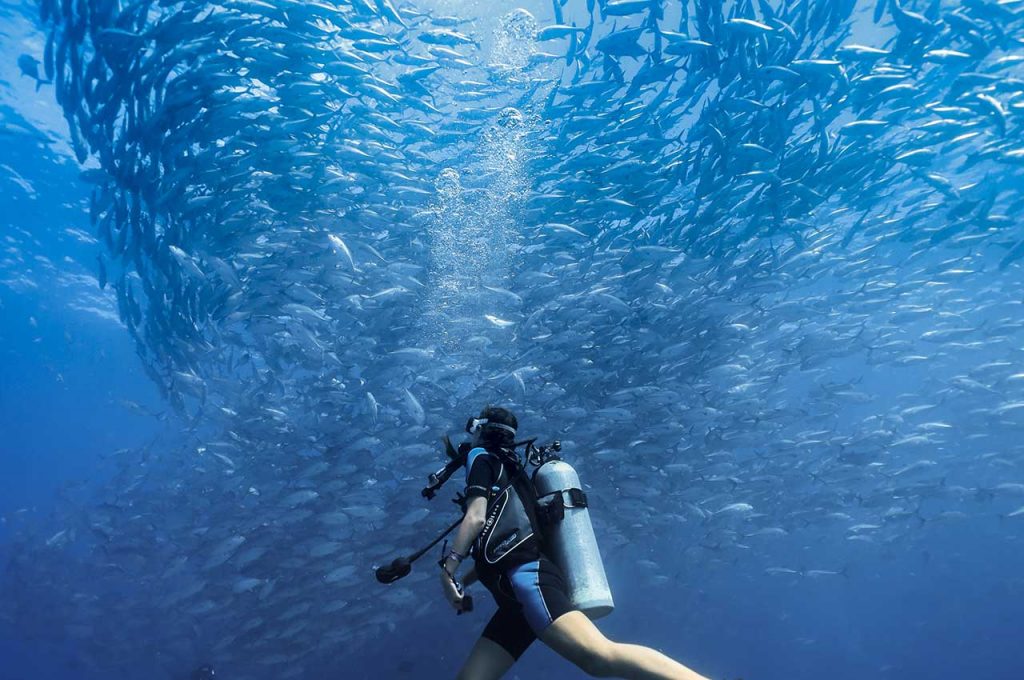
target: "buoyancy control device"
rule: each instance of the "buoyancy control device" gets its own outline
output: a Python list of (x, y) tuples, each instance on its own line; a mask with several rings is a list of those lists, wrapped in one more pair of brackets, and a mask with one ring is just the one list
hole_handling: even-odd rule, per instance
[[(532, 538), (539, 542), (543, 542), (543, 534), (536, 516), (535, 494), (529, 478), (524, 472), (523, 466), (512, 450), (498, 451), (496, 458), (500, 467), (497, 473), (495, 485), (489, 495), (484, 527), (474, 544), (474, 549), (489, 564), (494, 565), (499, 563), (519, 546)], [(480, 448), (470, 452), (467, 461), (467, 468), (472, 466), (475, 452), (485, 452)]]

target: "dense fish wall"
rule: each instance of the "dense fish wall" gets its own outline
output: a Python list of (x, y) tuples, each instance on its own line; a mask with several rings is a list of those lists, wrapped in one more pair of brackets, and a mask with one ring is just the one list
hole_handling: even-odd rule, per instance
[(562, 437), (577, 469), (608, 510), (594, 510), (601, 545), (613, 566), (628, 544), (676, 531), (683, 549), (647, 574), (655, 585), (694, 565), (750, 559), (753, 574), (822, 575), (750, 556), (749, 545), (794, 536), (837, 535), (862, 556), (912, 543), (921, 524), (956, 517), (1018, 515), (1024, 416), (1024, 192), (1024, 8), (1020, 2), (759, 2), (555, 1), (546, 26), (522, 8), (499, 17), (494, 33), (412, 3), (235, 0), (211, 2), (44, 1), (39, 9), (48, 34), (43, 60), (92, 191), (90, 218), (104, 249), (97, 279), (116, 291), (121, 317), (148, 372), (183, 419), (183, 442), (124, 454), (122, 472), (102, 493), (70, 498), (49, 522), (21, 526), (3, 579), (5, 616), (35, 634), (76, 640), (85, 663), (173, 673), (202, 658), (230, 665), (240, 677), (308, 677), (338, 654), (425, 616), (436, 598), (429, 568), (384, 591), (368, 588), (371, 569), (441, 526), (416, 497), (418, 475), (437, 463), (436, 437), (489, 400), (511, 404), (528, 432)]

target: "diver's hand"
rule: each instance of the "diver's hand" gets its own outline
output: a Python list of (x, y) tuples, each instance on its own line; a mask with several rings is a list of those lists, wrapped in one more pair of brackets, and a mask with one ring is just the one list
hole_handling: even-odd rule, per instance
[(446, 598), (457, 612), (461, 612), (463, 607), (463, 594), (457, 589), (455, 584), (449, 575), (442, 569), (440, 572), (441, 585)]

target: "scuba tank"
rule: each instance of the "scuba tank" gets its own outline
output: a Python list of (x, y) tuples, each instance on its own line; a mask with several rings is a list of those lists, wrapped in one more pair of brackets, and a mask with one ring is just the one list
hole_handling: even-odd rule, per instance
[(581, 487), (578, 475), (572, 466), (562, 460), (553, 457), (538, 466), (532, 476), (537, 498), (537, 515), (543, 527), (546, 552), (562, 570), (567, 580), (568, 594), (572, 603), (593, 621), (612, 612), (614, 605), (587, 507), (586, 496)]

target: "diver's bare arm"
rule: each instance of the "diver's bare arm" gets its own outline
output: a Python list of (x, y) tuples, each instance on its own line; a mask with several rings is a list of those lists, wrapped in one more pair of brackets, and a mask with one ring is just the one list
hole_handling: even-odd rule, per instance
[[(480, 533), (484, 526), (486, 509), (486, 499), (482, 497), (474, 497), (470, 502), (463, 520), (459, 526), (452, 544), (451, 548), (461, 555), (467, 555), (470, 547)], [(454, 558), (446, 559), (444, 566), (453, 575), (459, 567)]]
[(471, 566), (470, 568), (463, 577), (462, 582), (465, 587), (477, 581), (478, 580), (478, 576), (475, 570), (475, 566)]

